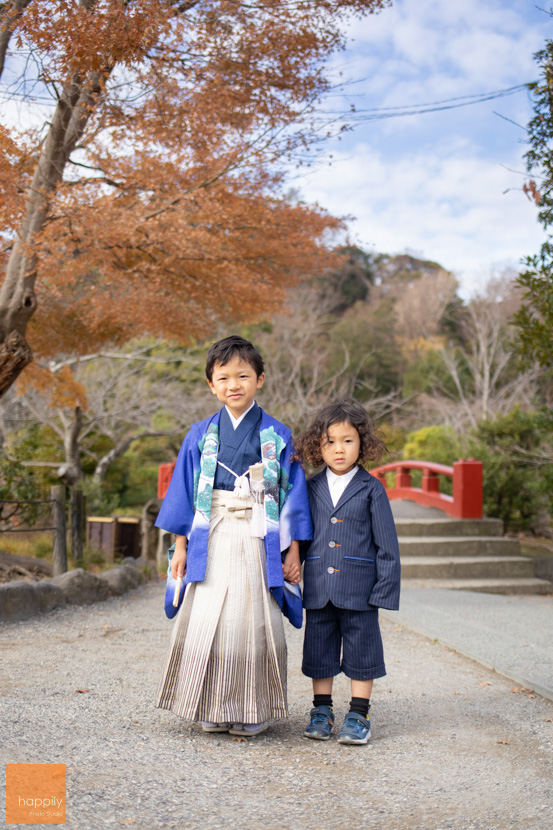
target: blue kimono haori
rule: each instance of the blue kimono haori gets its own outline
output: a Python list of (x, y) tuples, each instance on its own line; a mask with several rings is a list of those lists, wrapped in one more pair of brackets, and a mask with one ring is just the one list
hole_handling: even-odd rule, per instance
[(293, 540), (309, 540), (313, 537), (305, 477), (301, 464), (291, 461), (293, 447), (290, 429), (270, 416), (255, 403), (235, 430), (225, 407), (209, 418), (192, 425), (182, 444), (171, 481), (156, 523), (159, 528), (188, 538), (185, 584), (203, 582), (206, 571), (210, 520), (213, 490), (234, 491), (236, 476), (241, 476), (254, 464), (263, 461), (266, 571), (268, 586), (282, 609), (284, 600), (282, 562), (282, 552), (287, 550)]

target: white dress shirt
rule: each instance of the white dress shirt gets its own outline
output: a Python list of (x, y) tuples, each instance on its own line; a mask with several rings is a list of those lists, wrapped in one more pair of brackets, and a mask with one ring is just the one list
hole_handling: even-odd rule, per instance
[(230, 420), (234, 430), (239, 426), (241, 422), (252, 408), (253, 408), (256, 402), (254, 400), (248, 409), (237, 418), (236, 419), (225, 404), (225, 407), (230, 418)]
[(347, 473), (340, 475), (333, 473), (329, 467), (327, 467), (326, 474), (331, 497), (334, 507), (337, 504), (341, 496), (349, 483), (353, 478), (359, 469), (357, 465)]

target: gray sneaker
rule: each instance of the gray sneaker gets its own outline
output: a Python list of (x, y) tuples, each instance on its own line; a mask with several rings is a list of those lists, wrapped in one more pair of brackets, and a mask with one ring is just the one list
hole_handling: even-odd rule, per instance
[(349, 712), (345, 719), (342, 727), (339, 733), (338, 742), (344, 744), (351, 744), (360, 745), (367, 744), (371, 736), (370, 719), (354, 712)]
[(331, 707), (325, 705), (321, 705), (311, 709), (310, 714), (311, 720), (304, 733), (304, 736), (310, 738), (318, 740), (329, 740), (334, 724), (334, 715)]

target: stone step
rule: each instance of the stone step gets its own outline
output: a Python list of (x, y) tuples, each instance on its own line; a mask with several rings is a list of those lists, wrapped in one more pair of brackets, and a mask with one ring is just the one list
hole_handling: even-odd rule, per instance
[(501, 594), (542, 594), (553, 594), (553, 582), (536, 578), (519, 578), (515, 579), (501, 578), (487, 579), (402, 579), (402, 588), (433, 588), (455, 590), (464, 590), (477, 592)]
[(439, 536), (450, 537), (455, 536), (468, 537), (472, 536), (479, 537), (501, 537), (503, 533), (503, 523), (500, 519), (486, 518), (479, 520), (459, 520), (446, 517), (442, 519), (432, 519), (396, 518), (395, 523), (398, 536), (415, 537), (419, 536), (426, 537)]
[(454, 557), (438, 556), (421, 556), (407, 557), (401, 556), (402, 579), (431, 579), (435, 581), (441, 579), (482, 579), (495, 578), (506, 579), (531, 578), (535, 576), (535, 566), (533, 560), (523, 557), (503, 556), (486, 557), (482, 556), (474, 557), (458, 556)]
[(406, 536), (400, 535), (399, 540), (400, 553), (402, 557), (431, 556), (461, 557), (496, 556), (517, 556), (521, 553), (518, 539), (512, 539), (504, 537), (492, 537), (486, 536), (482, 537), (470, 536), (466, 537), (456, 536), (449, 537), (419, 536)]

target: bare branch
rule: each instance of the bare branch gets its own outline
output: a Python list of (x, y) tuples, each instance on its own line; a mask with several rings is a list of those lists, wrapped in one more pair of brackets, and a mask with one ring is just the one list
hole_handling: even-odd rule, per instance
[(10, 40), (25, 9), (32, 0), (8, 0), (0, 5), (0, 79), (2, 75), (5, 63), (5, 59)]

